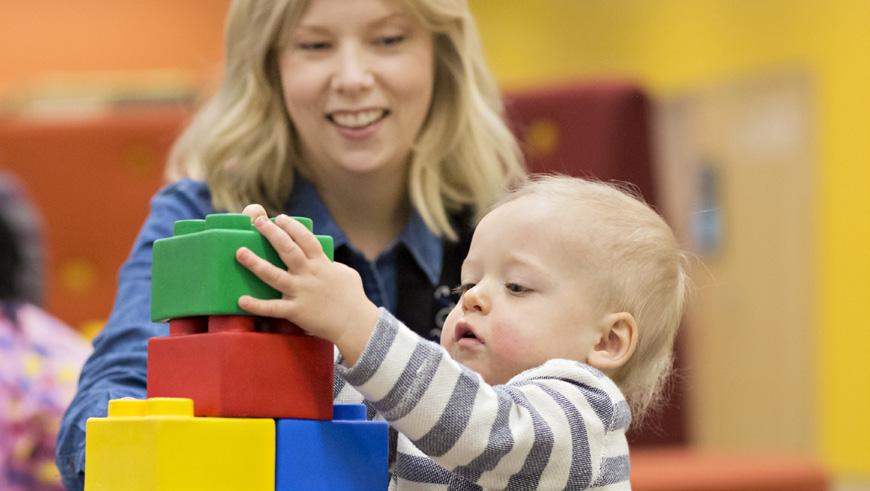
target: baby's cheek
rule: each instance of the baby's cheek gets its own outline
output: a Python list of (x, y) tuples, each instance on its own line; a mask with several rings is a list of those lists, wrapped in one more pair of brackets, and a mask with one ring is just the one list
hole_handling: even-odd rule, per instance
[(534, 347), (531, 340), (527, 339), (524, 335), (524, 331), (508, 323), (499, 322), (494, 325), (492, 331), (490, 351), (497, 355), (500, 363), (504, 365), (524, 365)]
[(449, 347), (450, 342), (453, 338), (455, 330), (455, 326), (459, 317), (459, 305), (457, 304), (448, 315), (443, 324), (440, 337), (440, 344), (444, 347)]

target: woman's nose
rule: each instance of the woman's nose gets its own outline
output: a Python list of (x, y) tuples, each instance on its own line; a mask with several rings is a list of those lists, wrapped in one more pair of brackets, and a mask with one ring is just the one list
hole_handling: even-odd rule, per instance
[(370, 64), (363, 49), (353, 44), (349, 43), (342, 46), (339, 50), (336, 69), (331, 82), (332, 89), (344, 93), (353, 93), (365, 90), (371, 87), (374, 82), (374, 77), (369, 66)]
[(488, 297), (479, 283), (465, 292), (462, 296), (461, 300), (463, 311), (468, 312), (476, 312), (484, 314), (488, 313), (491, 305)]

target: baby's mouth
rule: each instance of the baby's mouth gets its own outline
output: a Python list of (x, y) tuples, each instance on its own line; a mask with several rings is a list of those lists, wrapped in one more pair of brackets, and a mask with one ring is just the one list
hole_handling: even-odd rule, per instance
[(332, 123), (340, 127), (351, 129), (361, 129), (376, 123), (380, 121), (389, 115), (390, 111), (386, 109), (369, 109), (360, 111), (338, 111), (326, 114), (326, 118)]
[(469, 323), (462, 321), (457, 324), (455, 331), (455, 342), (463, 344), (484, 344), (483, 340), (478, 337), (473, 328)]

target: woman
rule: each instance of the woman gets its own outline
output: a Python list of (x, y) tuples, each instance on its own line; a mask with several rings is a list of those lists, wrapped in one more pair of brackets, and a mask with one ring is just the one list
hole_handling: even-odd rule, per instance
[[(508, 187), (525, 176), (516, 143), (505, 124), (497, 88), (484, 63), (473, 21), (465, 0), (309, 0), (239, 0), (231, 5), (226, 31), (226, 66), (223, 84), (177, 141), (169, 161), (169, 177), (178, 180), (154, 196), (149, 216), (121, 273), (116, 304), (106, 327), (94, 342), (95, 351), (84, 367), (77, 395), (64, 418), (58, 442), (57, 462), (68, 488), (81, 489), (84, 469), (84, 427), (87, 417), (104, 415), (109, 398), (145, 396), (147, 338), (167, 334), (166, 326), (149, 322), (151, 246), (154, 240), (171, 235), (175, 220), (201, 217), (216, 211), (241, 211), (247, 203), (262, 203), (270, 215), (279, 212), (312, 217), (317, 233), (334, 236), (335, 258), (360, 272), (367, 294), (375, 304), (385, 306), (421, 335), (437, 339), (441, 323), (454, 302), (449, 292), (458, 282), (459, 266), (467, 250), (471, 227), (487, 208)], [(245, 211), (258, 214), (258, 205)]]

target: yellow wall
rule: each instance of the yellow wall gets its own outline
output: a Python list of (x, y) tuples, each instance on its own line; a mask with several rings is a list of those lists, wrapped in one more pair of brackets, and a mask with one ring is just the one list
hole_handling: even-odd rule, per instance
[(716, 82), (797, 67), (809, 68), (815, 76), (819, 156), (816, 211), (818, 299), (816, 380), (806, 381), (817, 386), (819, 453), (837, 474), (870, 476), (870, 355), (870, 330), (865, 321), (864, 308), (870, 301), (870, 172), (870, 89), (870, 30), (865, 26), (870, 18), (870, 3), (862, 0), (766, 0), (762, 2), (725, 0), (622, 0), (618, 2), (603, 0), (471, 0), (490, 62), (499, 79), (508, 87), (530, 85), (560, 79), (618, 74), (639, 80), (660, 97)]

